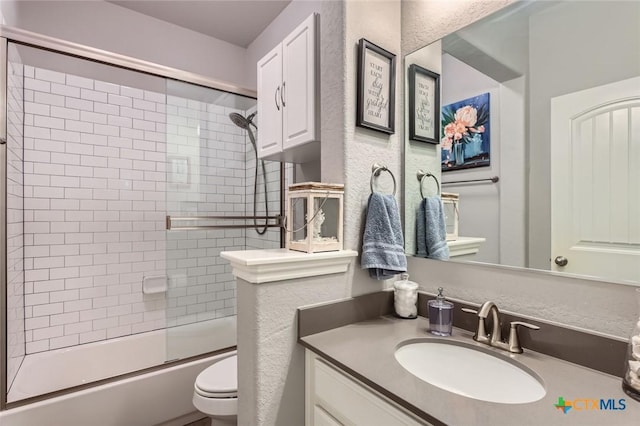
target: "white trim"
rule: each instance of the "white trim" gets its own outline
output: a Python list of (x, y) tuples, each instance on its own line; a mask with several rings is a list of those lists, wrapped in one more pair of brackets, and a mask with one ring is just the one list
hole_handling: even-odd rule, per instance
[(480, 250), (480, 245), (486, 241), (486, 238), (468, 237), (458, 237), (458, 239), (453, 241), (447, 241), (449, 248), (450, 253), (450, 257), (452, 257), (475, 254)]
[(269, 249), (265, 250), (254, 250), (222, 252), (221, 257), (230, 261), (233, 268), (233, 275), (250, 283), (256, 284), (325, 275), (346, 272), (353, 258), (359, 254), (355, 251), (348, 250), (314, 253), (306, 253), (283, 249)]

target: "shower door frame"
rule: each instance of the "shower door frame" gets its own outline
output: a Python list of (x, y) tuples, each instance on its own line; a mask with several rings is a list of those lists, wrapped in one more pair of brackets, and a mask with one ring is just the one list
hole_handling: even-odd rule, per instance
[[(7, 203), (6, 173), (7, 105), (8, 42), (18, 44), (142, 73), (188, 83), (250, 98), (257, 99), (257, 92), (252, 90), (223, 81), (209, 78), (198, 74), (111, 52), (0, 24), (0, 165), (0, 238), (0, 310), (0, 371), (4, 380), (0, 380), (0, 411), (75, 391), (79, 388), (86, 388), (93, 384), (81, 385), (7, 404), (7, 353), (8, 349), (7, 332), (8, 309), (7, 304), (7, 219), (6, 215)], [(284, 248), (285, 232), (282, 222), (285, 205), (285, 164), (280, 162), (280, 214), (269, 218), (275, 220), (277, 224), (270, 224), (269, 227), (280, 227), (280, 246)], [(120, 378), (110, 378), (95, 382), (94, 387)], [(144, 374), (147, 369), (126, 374), (130, 376)], [(170, 367), (175, 363), (166, 363), (151, 369)], [(251, 227), (246, 225), (235, 225), (238, 229)], [(234, 225), (219, 225), (220, 228), (234, 227)], [(251, 219), (255, 216), (244, 216), (243, 219)], [(176, 362), (187, 362), (190, 358)], [(195, 358), (203, 356), (198, 354)]]
[(7, 324), (8, 320), (7, 300), (8, 296), (7, 288), (8, 282), (7, 275), (8, 271), (7, 256), (7, 104), (8, 40), (0, 37), (0, 349), (0, 374), (3, 378), (0, 382), (0, 411), (5, 409), (7, 396), (8, 362), (7, 358), (8, 352)]

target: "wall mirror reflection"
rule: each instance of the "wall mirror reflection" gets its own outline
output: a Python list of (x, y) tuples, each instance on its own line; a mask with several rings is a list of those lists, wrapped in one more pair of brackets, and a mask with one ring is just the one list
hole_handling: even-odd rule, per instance
[[(422, 197), (416, 173), (420, 170), (437, 175), (442, 188), (436, 188), (432, 179), (423, 181), (423, 195), (457, 194), (458, 233), (455, 239), (448, 241), (451, 261), (475, 262), (541, 270), (640, 285), (640, 2), (620, 1), (520, 1), (404, 57), (405, 81), (410, 65), (421, 66), (441, 75), (441, 125), (439, 146), (405, 138), (405, 201), (406, 253), (416, 254), (416, 210)], [(466, 110), (463, 102), (485, 96), (490, 100), (483, 107), (471, 103)], [(473, 140), (490, 128), (490, 144)], [(456, 111), (462, 128), (453, 132), (446, 125), (456, 121)], [(457, 167), (478, 160), (474, 167)]]

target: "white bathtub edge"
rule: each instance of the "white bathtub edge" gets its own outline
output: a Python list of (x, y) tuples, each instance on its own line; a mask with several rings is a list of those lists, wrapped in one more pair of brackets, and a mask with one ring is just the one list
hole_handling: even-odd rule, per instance
[(85, 426), (89, 424), (98, 424), (102, 426), (145, 426), (162, 424), (193, 413), (194, 409), (191, 401), (195, 379), (200, 372), (217, 360), (229, 356), (234, 351), (155, 371), (53, 398), (0, 412), (0, 424), (15, 426), (30, 426), (44, 424), (51, 426)]

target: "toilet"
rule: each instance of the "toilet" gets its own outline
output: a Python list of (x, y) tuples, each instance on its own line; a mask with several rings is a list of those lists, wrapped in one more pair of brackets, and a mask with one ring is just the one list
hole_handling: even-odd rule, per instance
[(237, 425), (237, 353), (214, 363), (198, 375), (194, 384), (193, 405), (201, 412), (209, 416), (212, 421), (212, 426)]

